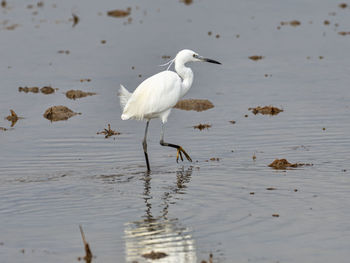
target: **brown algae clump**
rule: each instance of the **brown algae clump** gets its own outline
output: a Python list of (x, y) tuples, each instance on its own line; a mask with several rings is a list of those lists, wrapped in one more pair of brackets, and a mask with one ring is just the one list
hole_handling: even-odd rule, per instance
[(192, 110), (199, 112), (207, 110), (213, 108), (214, 106), (209, 100), (197, 99), (184, 99), (186, 100), (181, 100), (173, 107), (175, 108), (189, 111)]
[(81, 113), (77, 113), (64, 106), (54, 106), (49, 108), (48, 108), (43, 115), (45, 118), (51, 121), (56, 121), (67, 120), (72, 117), (78, 114), (82, 114)]
[(146, 253), (141, 256), (148, 259), (152, 259), (152, 260), (156, 259), (160, 259), (165, 257), (168, 256), (167, 254), (163, 252), (159, 252), (151, 251), (150, 253)]
[(208, 129), (213, 125), (209, 124), (201, 124), (193, 126), (194, 129), (199, 129), (200, 131), (204, 129)]
[(82, 98), (88, 96), (96, 95), (96, 93), (90, 92), (86, 92), (79, 90), (70, 90), (66, 92), (66, 96), (67, 98), (72, 99), (74, 100), (78, 98)]
[(23, 117), (19, 117), (12, 109), (10, 111), (11, 115), (10, 115), (5, 118), (6, 120), (11, 121), (11, 127), (13, 127), (19, 119), (23, 119)]
[(55, 88), (54, 90), (51, 86), (45, 86), (40, 89), (41, 93), (46, 94), (51, 94), (55, 92)]
[(271, 167), (275, 169), (280, 169), (284, 170), (288, 168), (296, 168), (302, 166), (312, 166), (312, 164), (300, 163), (295, 163), (293, 164), (289, 162), (285, 159), (275, 159), (272, 163), (267, 166)]
[(116, 135), (119, 135), (122, 134), (111, 129), (111, 127), (109, 123), (108, 125), (108, 129), (104, 129), (103, 131), (99, 132), (96, 133), (99, 134), (104, 134), (106, 139), (107, 137), (108, 139), (108, 137)]
[(250, 56), (249, 59), (256, 61), (260, 60), (264, 58), (264, 56), (256, 55), (252, 55), (254, 56)]
[(39, 88), (37, 87), (19, 87), (18, 90), (19, 92), (23, 92), (28, 93), (28, 92), (37, 93), (39, 92)]
[(248, 108), (248, 110), (252, 111), (253, 115), (254, 113), (255, 115), (259, 113), (265, 115), (276, 115), (283, 111), (283, 109), (280, 109), (276, 107), (272, 106), (267, 106), (261, 107), (259, 106), (255, 108)]
[(122, 10), (116, 9), (118, 10), (112, 10), (107, 12), (107, 15), (113, 17), (125, 17), (129, 15), (130, 15), (131, 11), (131, 7), (127, 8), (127, 10)]

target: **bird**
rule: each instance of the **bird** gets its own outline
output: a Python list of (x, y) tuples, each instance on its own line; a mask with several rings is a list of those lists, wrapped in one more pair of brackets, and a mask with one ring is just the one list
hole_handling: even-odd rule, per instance
[[(203, 57), (190, 49), (185, 49), (178, 52), (174, 59), (163, 65), (169, 65), (167, 69), (156, 74), (146, 79), (131, 93), (121, 84), (118, 94), (122, 111), (121, 120), (146, 120), (146, 124), (144, 136), (142, 143), (147, 167), (147, 171), (151, 171), (147, 149), (147, 136), (150, 119), (160, 118), (161, 122), (161, 130), (160, 145), (170, 147), (177, 149), (176, 161), (178, 162), (179, 156), (183, 162), (182, 152), (188, 161), (192, 162), (191, 158), (180, 145), (164, 142), (164, 134), (165, 126), (172, 109), (181, 98), (188, 92), (192, 85), (194, 77), (192, 69), (185, 65), (190, 62), (207, 62), (217, 64), (222, 64), (215, 60)], [(176, 72), (168, 70), (174, 62)]]

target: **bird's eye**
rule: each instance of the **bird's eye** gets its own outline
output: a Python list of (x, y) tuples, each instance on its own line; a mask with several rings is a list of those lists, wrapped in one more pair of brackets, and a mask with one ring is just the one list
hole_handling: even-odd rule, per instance
[(193, 57), (196, 57), (196, 54), (193, 54)]

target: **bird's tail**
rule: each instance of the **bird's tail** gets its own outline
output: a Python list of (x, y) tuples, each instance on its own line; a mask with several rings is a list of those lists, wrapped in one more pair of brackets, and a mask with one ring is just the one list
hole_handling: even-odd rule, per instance
[(120, 100), (120, 104), (123, 112), (123, 109), (124, 111), (125, 106), (127, 103), (132, 94), (133, 93), (131, 93), (122, 85), (120, 85), (120, 90), (119, 88), (118, 96)]

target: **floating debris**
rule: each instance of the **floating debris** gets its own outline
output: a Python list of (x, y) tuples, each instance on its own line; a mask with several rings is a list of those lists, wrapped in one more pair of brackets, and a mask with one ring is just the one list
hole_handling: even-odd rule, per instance
[(51, 94), (55, 92), (55, 88), (54, 90), (51, 86), (45, 86), (40, 89), (41, 93), (46, 94)]
[(70, 51), (68, 50), (59, 50), (58, 53), (61, 54), (68, 54), (66, 55), (70, 54)]
[(74, 27), (78, 24), (80, 20), (78, 16), (76, 14), (72, 14), (73, 19), (72, 17), (73, 24), (72, 27)]
[(271, 191), (271, 190), (275, 190), (277, 189), (273, 187), (269, 187), (265, 189)]
[(201, 261), (201, 263), (213, 263), (213, 254), (211, 253), (210, 252), (209, 259), (208, 261), (204, 260)]
[(193, 3), (193, 0), (180, 0), (180, 2), (182, 2), (187, 5), (189, 5)]
[(255, 192), (250, 192), (250, 195), (255, 195)]
[(129, 15), (130, 15), (131, 11), (130, 7), (126, 9), (128, 10), (112, 10), (107, 12), (107, 15), (113, 17), (125, 17)]
[(220, 35), (218, 34), (214, 37), (219, 38), (220, 38)]
[(214, 106), (209, 100), (197, 99), (188, 99), (184, 100), (180, 100), (174, 107), (175, 108), (189, 111), (192, 110), (199, 112), (207, 110), (213, 108)]
[(343, 9), (347, 8), (348, 5), (346, 3), (342, 3), (338, 5), (340, 6), (339, 7)]
[(10, 115), (5, 118), (6, 120), (11, 121), (11, 127), (13, 127), (19, 119), (23, 119), (23, 117), (19, 117), (12, 109), (10, 111), (11, 115)]
[(288, 21), (286, 22), (284, 21), (280, 22), (280, 24), (281, 26), (290, 25), (294, 27), (302, 25), (301, 24), (301, 22), (297, 20), (293, 20), (289, 22)]
[(78, 98), (82, 98), (88, 96), (96, 95), (96, 93), (92, 92), (84, 92), (80, 90), (70, 90), (66, 92), (66, 96), (67, 98), (72, 99), (74, 100)]
[(284, 170), (288, 168), (294, 168), (302, 166), (311, 166), (314, 164), (298, 163), (293, 163), (295, 164), (290, 163), (285, 159), (275, 159), (272, 163), (267, 166), (274, 168), (275, 169), (282, 169)]
[(1, 1), (1, 6), (2, 8), (6, 8), (7, 4), (8, 3), (4, 0)]
[(56, 121), (67, 120), (72, 117), (78, 114), (82, 114), (81, 113), (77, 113), (64, 106), (55, 106), (48, 108), (43, 115), (44, 117), (45, 118), (51, 121)]
[(264, 56), (256, 55), (252, 55), (254, 56), (250, 56), (249, 59), (256, 61), (260, 60), (264, 58)]
[(338, 34), (343, 36), (348, 35), (350, 35), (350, 32), (340, 31), (342, 32), (338, 32)]
[(210, 158), (210, 161), (220, 161), (220, 158), (217, 158), (214, 157)]
[(272, 214), (272, 217), (279, 217), (281, 215), (277, 214)]
[(233, 120), (232, 120), (228, 122), (232, 123), (230, 124), (235, 124), (237, 122)]
[(141, 256), (148, 259), (152, 259), (152, 260), (156, 259), (160, 259), (165, 257), (168, 256), (167, 254), (163, 252), (159, 252), (151, 251), (150, 253), (146, 253)]
[(212, 34), (211, 30), (210, 32), (209, 30), (208, 35), (211, 36)]
[(252, 111), (253, 115), (254, 113), (255, 115), (259, 113), (265, 115), (276, 115), (283, 111), (283, 109), (280, 109), (276, 107), (272, 106), (267, 106), (261, 107), (259, 106), (255, 108), (248, 108), (248, 110)]
[(106, 40), (101, 40), (101, 44), (106, 44)]
[(14, 24), (4, 27), (5, 30), (14, 30), (20, 25), (18, 24)]
[(201, 124), (193, 126), (194, 129), (199, 129), (200, 131), (204, 129), (208, 129), (213, 125), (209, 124)]
[(28, 92), (37, 93), (39, 92), (39, 88), (37, 87), (19, 87), (18, 90), (19, 92), (23, 92), (28, 93)]
[(96, 133), (99, 134), (104, 134), (105, 136), (105, 138), (107, 138), (111, 136), (118, 135), (122, 134), (111, 129), (110, 124), (108, 124), (108, 129), (104, 129), (103, 131), (99, 132)]
[(330, 25), (330, 21), (328, 20), (324, 20), (324, 25)]
[(78, 257), (79, 262), (80, 261), (83, 260), (87, 263), (91, 263), (92, 261), (93, 255), (91, 251), (90, 247), (85, 238), (85, 234), (84, 233), (81, 225), (79, 225), (80, 230), (84, 246), (85, 251), (85, 255), (82, 259), (82, 257)]
[(257, 160), (255, 159), (257, 158), (255, 152), (252, 157), (253, 161)]
[(3, 131), (7, 131), (9, 129), (2, 127), (0, 127), (0, 130)]
[(91, 79), (89, 78), (85, 78), (87, 79), (80, 79), (80, 82), (91, 82)]
[(162, 59), (170, 59), (171, 57), (172, 56), (164, 55), (163, 54)]

